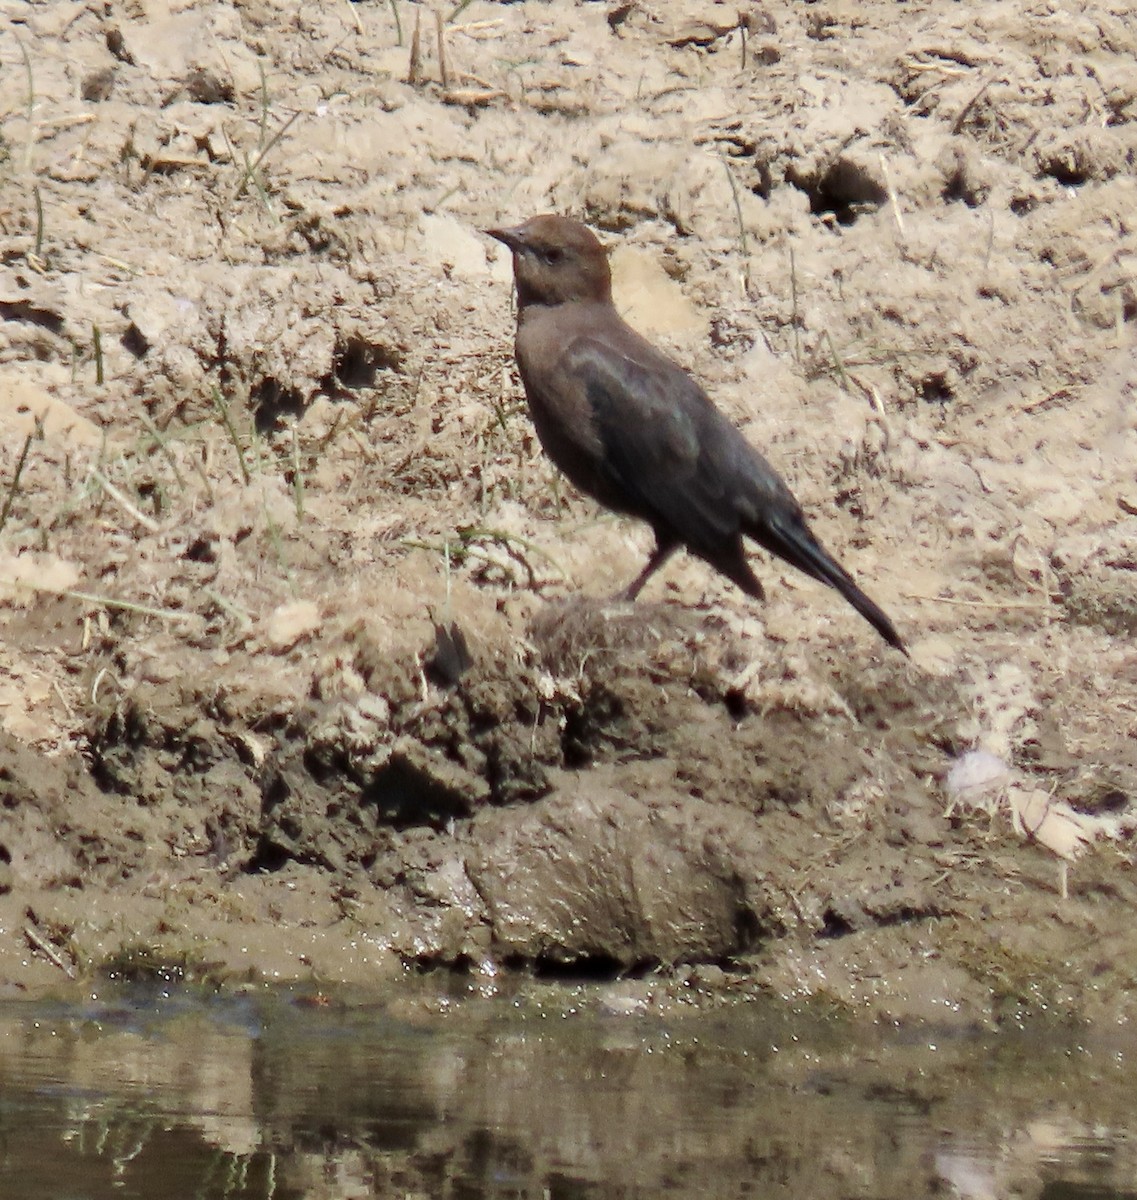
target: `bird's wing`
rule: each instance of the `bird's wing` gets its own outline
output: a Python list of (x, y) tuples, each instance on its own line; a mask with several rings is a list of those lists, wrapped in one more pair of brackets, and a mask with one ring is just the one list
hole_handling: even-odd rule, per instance
[(736, 480), (735, 456), (749, 449), (740, 435), (715, 409), (699, 385), (679, 366), (638, 338), (627, 348), (600, 337), (576, 338), (566, 352), (565, 374), (582, 389), (597, 438), (604, 452), (599, 466), (607, 484), (628, 499), (626, 508), (652, 523), (658, 531), (697, 550), (712, 549), (739, 536), (739, 516), (731, 493)]

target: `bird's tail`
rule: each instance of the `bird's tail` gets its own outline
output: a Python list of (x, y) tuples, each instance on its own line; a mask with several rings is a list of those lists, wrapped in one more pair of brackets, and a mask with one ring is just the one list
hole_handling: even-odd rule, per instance
[(908, 656), (907, 648), (892, 622), (882, 609), (859, 588), (853, 579), (816, 539), (801, 517), (795, 515), (787, 519), (779, 514), (762, 522), (761, 528), (746, 531), (762, 546), (817, 580), (837, 590), (859, 614), (871, 624), (888, 643)]

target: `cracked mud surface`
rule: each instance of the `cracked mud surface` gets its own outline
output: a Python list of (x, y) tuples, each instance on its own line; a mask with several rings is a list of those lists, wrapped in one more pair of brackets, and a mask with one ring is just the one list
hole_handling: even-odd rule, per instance
[[(348, 5), (172, 3), (100, 12), (80, 4), (9, 5), (0, 102), (0, 468), (6, 502), (0, 553), (0, 989), (26, 995), (103, 968), (127, 973), (170, 962), (232, 978), (384, 981), (408, 963), (604, 974), (667, 967), (676, 981), (725, 965), (724, 985), (814, 997), (872, 1015), (991, 1022), (1039, 1011), (1128, 1019), (1136, 967), (1132, 828), (1137, 808), (1137, 359), (1136, 355), (1137, 39), (1124, 4), (772, 4), (753, 11), (744, 35), (722, 5), (469, 4), (447, 28), (444, 83), (432, 22), (423, 22), (418, 82), (407, 82), (414, 6)], [(760, 609), (690, 558), (670, 564), (634, 607), (605, 602), (644, 562), (647, 531), (601, 513), (556, 477), (537, 447), (513, 368), (509, 265), (478, 229), (548, 209), (582, 216), (610, 241), (620, 307), (692, 369), (793, 485), (818, 533), (903, 629), (913, 661), (892, 653), (831, 594), (755, 555), (770, 598)], [(1003, 798), (949, 808), (948, 771), (975, 748), (1105, 832), (1069, 867), (1014, 825)]]

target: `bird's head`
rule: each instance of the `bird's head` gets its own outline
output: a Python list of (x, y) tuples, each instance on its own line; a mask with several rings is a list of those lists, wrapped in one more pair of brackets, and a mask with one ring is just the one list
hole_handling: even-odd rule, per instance
[(508, 246), (513, 254), (513, 265), (520, 309), (530, 305), (554, 306), (573, 301), (611, 301), (611, 276), (605, 250), (594, 234), (584, 224), (562, 216), (547, 214), (536, 216), (514, 227), (485, 230), (487, 234)]

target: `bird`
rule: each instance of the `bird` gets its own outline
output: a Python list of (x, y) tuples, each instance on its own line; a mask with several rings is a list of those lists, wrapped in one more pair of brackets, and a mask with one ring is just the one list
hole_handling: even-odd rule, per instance
[(511, 250), (517, 305), (515, 356), (535, 430), (545, 453), (570, 481), (609, 510), (645, 521), (655, 533), (655, 547), (645, 567), (618, 598), (633, 602), (651, 577), (680, 547), (700, 558), (757, 601), (765, 600), (765, 591), (747, 559), (744, 537), (838, 592), (888, 643), (907, 656), (907, 648), (892, 621), (813, 535), (798, 501), (778, 473), (718, 408), (692, 374), (625, 323), (613, 302), (609, 264), (604, 246), (586, 224), (558, 214), (540, 214), (513, 226), (482, 231)]

